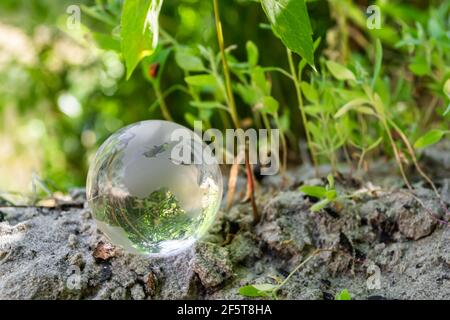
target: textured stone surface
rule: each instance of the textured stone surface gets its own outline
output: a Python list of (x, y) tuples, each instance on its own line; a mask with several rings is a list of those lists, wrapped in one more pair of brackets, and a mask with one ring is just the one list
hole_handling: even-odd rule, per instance
[(450, 171), (450, 139), (445, 139), (439, 143), (431, 148), (424, 149), (423, 157), (422, 161), (426, 164), (427, 169), (433, 172), (436, 176), (441, 178), (445, 177), (443, 173)]
[[(12, 208), (3, 210), (7, 217), (7, 222), (0, 223), (0, 299), (115, 299), (144, 298), (194, 298), (190, 287), (194, 274), (188, 264), (192, 256), (192, 252), (187, 252), (180, 256), (161, 259), (149, 259), (148, 257), (131, 255), (118, 248), (113, 247), (103, 235), (99, 233), (88, 211), (84, 209), (72, 209), (64, 211), (57, 209), (20, 209)], [(143, 296), (137, 285), (145, 288)]]
[(200, 242), (195, 247), (195, 255), (192, 261), (192, 267), (194, 271), (198, 276), (203, 286), (208, 289), (217, 287), (232, 276), (232, 266), (229, 258), (228, 249), (209, 243)]
[(283, 255), (294, 255), (299, 253), (307, 246), (313, 246), (313, 241), (312, 234), (315, 224), (313, 218), (309, 212), (308, 201), (305, 200), (299, 192), (288, 192), (280, 194), (269, 202), (264, 209), (263, 223), (259, 224), (256, 229), (257, 234), (271, 249), (276, 251)]
[[(437, 221), (447, 219), (439, 202), (430, 190), (418, 187), (416, 194), (426, 209), (406, 191), (385, 190), (355, 198), (317, 213), (310, 213), (309, 208), (314, 202), (296, 191), (269, 190), (259, 197), (262, 219), (257, 226), (252, 225), (250, 204), (237, 204), (229, 213), (222, 213), (206, 238), (184, 253), (164, 258), (132, 255), (113, 245), (98, 231), (88, 209), (72, 208), (69, 203), (62, 208), (1, 208), (4, 222), (0, 222), (0, 299), (220, 299), (239, 298), (238, 289), (247, 284), (275, 283), (275, 279), (282, 279), (316, 248), (334, 250), (323, 252), (301, 268), (279, 292), (280, 298), (303, 299), (322, 299), (331, 297), (346, 287), (356, 299), (366, 299), (372, 296), (380, 296), (390, 299), (450, 299), (450, 233), (448, 226)], [(371, 289), (366, 281), (379, 271), (380, 287)], [(83, 200), (78, 191), (77, 202)]]
[[(407, 191), (398, 192), (393, 194), (385, 194), (380, 199), (376, 199), (369, 201), (362, 206), (360, 212), (378, 232), (386, 237), (400, 238), (402, 236), (410, 239), (417, 240), (431, 234), (442, 217), (443, 212), (439, 202), (431, 190), (421, 190), (420, 202)], [(396, 234), (398, 230), (401, 234)]]

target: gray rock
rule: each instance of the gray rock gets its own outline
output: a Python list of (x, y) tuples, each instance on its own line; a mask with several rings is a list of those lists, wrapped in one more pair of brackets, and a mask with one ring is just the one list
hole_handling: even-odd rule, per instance
[(441, 178), (446, 175), (441, 174), (446, 171), (450, 172), (450, 139), (446, 139), (431, 148), (428, 148), (424, 150), (422, 158), (422, 162), (425, 163), (427, 168), (430, 169), (435, 176)]
[(192, 267), (194, 271), (198, 276), (203, 286), (208, 289), (214, 288), (222, 284), (222, 283), (233, 275), (232, 265), (229, 259), (228, 249), (209, 243), (201, 242), (196, 245), (195, 252), (195, 256), (192, 262)]
[(99, 242), (109, 243), (107, 239), (98, 232), (94, 222), (84, 209), (73, 209), (66, 211), (33, 209), (11, 208), (7, 210), (9, 219), (14, 225), (7, 222), (0, 223), (0, 299), (91, 299), (128, 298), (127, 291), (143, 281), (152, 270), (162, 270), (158, 273), (152, 273), (152, 286), (149, 290), (149, 295), (161, 299), (170, 298), (175, 299), (192, 298), (192, 281), (194, 274), (188, 263), (192, 260), (192, 252), (177, 257), (153, 258), (132, 255), (117, 249), (117, 254), (107, 262), (96, 259), (92, 255)]
[(252, 237), (250, 231), (245, 233), (241, 233), (235, 236), (232, 241), (230, 245), (227, 246), (231, 261), (235, 264), (244, 263), (246, 260), (253, 261), (258, 257), (260, 257), (262, 254), (258, 244)]
[[(431, 190), (423, 189), (419, 189), (417, 192), (420, 197), (420, 202), (408, 191), (394, 192), (383, 195), (379, 198), (371, 200), (361, 206), (360, 211), (360, 215), (368, 220), (369, 222), (378, 232), (390, 237), (398, 237), (402, 236), (410, 239), (417, 240), (431, 234), (442, 217), (442, 209), (438, 200), (434, 195)], [(396, 235), (397, 229), (401, 235)]]
[(441, 191), (442, 200), (449, 206), (450, 206), (450, 178), (449, 178), (442, 180), (442, 186), (443, 184)]
[[(312, 204), (297, 191), (287, 192), (273, 191), (258, 198), (263, 209), (261, 222), (256, 226), (252, 225), (251, 208), (248, 204), (236, 205), (229, 213), (222, 213), (207, 237), (216, 243), (200, 242), (187, 251), (168, 257), (158, 257), (130, 254), (112, 244), (98, 231), (89, 210), (68, 205), (63, 208), (2, 208), (5, 221), (0, 223), (0, 299), (240, 299), (239, 288), (247, 284), (275, 283), (275, 279), (282, 280), (317, 248), (333, 248), (334, 252), (323, 252), (298, 270), (280, 291), (280, 298), (305, 299), (319, 299), (332, 296), (346, 287), (357, 300), (377, 295), (392, 299), (448, 299), (450, 295), (450, 231), (431, 216), (429, 211), (443, 220), (441, 206), (430, 190), (418, 188), (417, 193), (427, 210), (406, 192), (385, 192), (342, 203), (342, 210), (333, 216), (325, 212), (311, 213), (309, 208)], [(367, 288), (368, 267), (374, 265), (380, 268), (380, 289)]]
[(270, 201), (264, 209), (263, 214), (263, 222), (258, 225), (256, 229), (256, 233), (271, 249), (276, 251), (285, 256), (290, 256), (298, 254), (307, 246), (313, 246), (313, 241), (312, 234), (315, 224), (309, 209), (310, 205), (299, 192), (286, 192), (281, 193)]

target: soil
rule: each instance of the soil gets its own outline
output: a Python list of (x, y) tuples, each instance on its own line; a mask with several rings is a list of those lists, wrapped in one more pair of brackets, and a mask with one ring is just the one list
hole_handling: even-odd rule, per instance
[(250, 284), (275, 283), (285, 278), (293, 269), (318, 248), (331, 250), (321, 252), (294, 274), (278, 294), (280, 299), (333, 299), (336, 293), (347, 288), (354, 299), (450, 299), (450, 232), (447, 222), (450, 218), (443, 205), (450, 206), (450, 143), (445, 143), (425, 153), (421, 162), (431, 172), (442, 198), (441, 202), (430, 187), (420, 180), (415, 180), (415, 196), (405, 188), (386, 163), (374, 165), (370, 179), (350, 178), (351, 170), (343, 168), (336, 178), (339, 194), (357, 194), (352, 198), (330, 206), (318, 213), (311, 213), (309, 209), (317, 199), (308, 197), (297, 190), (301, 184), (324, 184), (324, 180), (314, 178), (310, 167), (290, 169), (288, 182), (282, 182), (277, 178), (266, 178), (260, 181), (257, 200), (261, 215), (260, 223), (253, 225), (250, 203), (237, 204), (229, 211), (221, 211), (215, 224), (207, 237), (185, 252), (172, 257), (154, 258), (128, 253), (110, 243), (106, 237), (98, 231), (86, 204), (82, 190), (73, 190), (71, 199), (63, 205), (50, 208), (24, 208), (6, 207), (0, 208), (0, 299), (244, 299), (238, 292), (240, 287)]

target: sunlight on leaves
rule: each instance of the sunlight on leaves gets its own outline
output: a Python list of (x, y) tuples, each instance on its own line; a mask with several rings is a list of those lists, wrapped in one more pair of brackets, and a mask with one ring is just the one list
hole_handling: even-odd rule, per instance
[(344, 66), (340, 64), (333, 61), (327, 61), (326, 63), (327, 67), (333, 76), (337, 79), (343, 81), (347, 80), (351, 80), (356, 81), (356, 78), (352, 71), (351, 71)]
[(159, 34), (158, 19), (163, 0), (126, 0), (123, 6), (123, 10), (121, 20), (121, 47), (127, 69), (127, 79), (129, 79), (137, 65), (144, 57), (152, 55), (154, 53), (158, 43), (158, 32)]
[(414, 145), (415, 149), (420, 149), (428, 147), (437, 143), (442, 140), (446, 132), (441, 130), (436, 129), (430, 131), (426, 134), (418, 139)]
[(304, 0), (261, 0), (261, 3), (266, 14), (272, 26), (274, 32), (291, 51), (295, 52), (305, 59), (310, 65), (314, 66), (314, 49), (312, 35), (313, 34), (310, 22), (306, 5)]

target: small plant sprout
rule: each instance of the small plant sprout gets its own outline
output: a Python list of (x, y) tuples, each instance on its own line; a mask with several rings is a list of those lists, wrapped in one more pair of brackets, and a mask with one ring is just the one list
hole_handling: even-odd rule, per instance
[(317, 186), (308, 186), (306, 185), (299, 188), (299, 190), (308, 196), (321, 200), (315, 204), (310, 208), (311, 212), (317, 212), (325, 208), (331, 203), (336, 202), (342, 199), (339, 195), (336, 189), (333, 175), (329, 174), (327, 178), (328, 183), (325, 187)]
[(286, 285), (287, 282), (291, 279), (294, 274), (298, 271), (310, 261), (322, 252), (329, 251), (333, 251), (329, 249), (317, 249), (309, 256), (296, 267), (293, 270), (285, 279), (281, 281), (277, 279), (278, 284), (268, 284), (270, 283), (250, 285), (244, 286), (239, 289), (239, 294), (243, 296), (252, 298), (259, 297), (266, 297), (274, 299), (278, 298), (277, 294), (282, 287)]
[(343, 289), (342, 291), (336, 294), (335, 299), (336, 300), (352, 300), (352, 298), (350, 292), (349, 293), (348, 289)]

